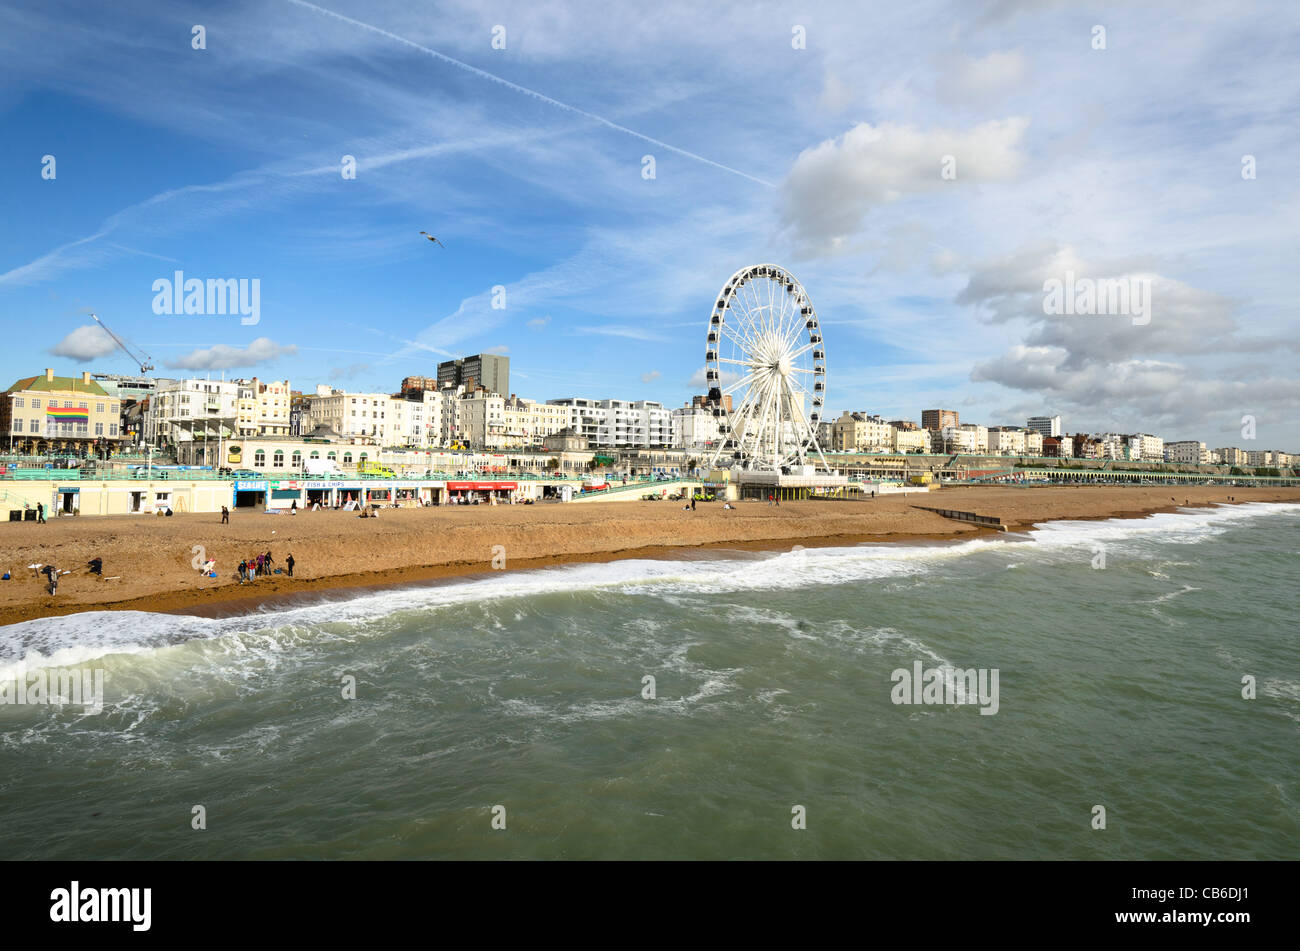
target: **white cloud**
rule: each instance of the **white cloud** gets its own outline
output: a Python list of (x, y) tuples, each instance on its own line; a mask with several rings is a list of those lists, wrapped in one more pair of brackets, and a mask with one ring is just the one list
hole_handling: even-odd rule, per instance
[(538, 331), (545, 329), (551, 323), (551, 317), (549, 314), (543, 317), (530, 319), (526, 324), (531, 329)]
[(195, 350), (167, 363), (169, 368), (195, 370), (220, 370), (252, 366), (295, 354), (298, 348), (293, 345), (280, 345), (263, 336), (254, 340), (245, 348), (221, 345)]
[(54, 355), (82, 361), (108, 356), (116, 350), (116, 344), (102, 327), (93, 324), (79, 327), (72, 331), (49, 351)]
[[(826, 140), (800, 153), (783, 184), (783, 220), (806, 250), (819, 254), (842, 250), (857, 231), (872, 208), (908, 196), (969, 183), (1008, 181), (1018, 176), (1022, 163), (1021, 140), (1030, 120), (1017, 117), (986, 122), (966, 131), (942, 129), (925, 130), (888, 121), (875, 126), (862, 122), (838, 138)], [(940, 176), (945, 155), (955, 159), (955, 180), (945, 180)]]
[(642, 383), (648, 384), (653, 382), (662, 376), (661, 372), (657, 370), (653, 370), (642, 374), (640, 378)]

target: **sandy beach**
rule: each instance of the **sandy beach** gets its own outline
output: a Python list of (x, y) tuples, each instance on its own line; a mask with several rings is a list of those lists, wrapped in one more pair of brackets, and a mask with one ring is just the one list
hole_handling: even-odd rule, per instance
[[(719, 503), (700, 504), (693, 513), (672, 502), (588, 503), (579, 505), (479, 506), (386, 510), (377, 519), (360, 519), (348, 512), (305, 512), (294, 516), (238, 511), (222, 526), (219, 514), (192, 514), (163, 518), (135, 516), (54, 520), (44, 525), (27, 522), (0, 525), (0, 570), (10, 571), (12, 580), (0, 583), (0, 624), (94, 609), (141, 610), (212, 615), (250, 611), (269, 604), (330, 592), (344, 597), (349, 589), (416, 582), (493, 570), (493, 558), (504, 555), (504, 571), (562, 563), (669, 554), (691, 548), (765, 549), (872, 541), (968, 537), (988, 530), (913, 507), (927, 505), (996, 516), (1013, 529), (1052, 519), (1134, 517), (1187, 505), (1200, 506), (1228, 502), (1300, 501), (1300, 489), (1128, 487), (1032, 487), (964, 487), (858, 502), (792, 501), (777, 507), (747, 501), (728, 511)], [(235, 569), (241, 558), (270, 550), (279, 567), (292, 552), (296, 576), (274, 575), (240, 586)], [(74, 572), (61, 578), (57, 597), (51, 597), (29, 564), (49, 563)], [(217, 578), (207, 578), (192, 566), (201, 553), (216, 560)], [(96, 555), (105, 561), (102, 580), (83, 568)]]

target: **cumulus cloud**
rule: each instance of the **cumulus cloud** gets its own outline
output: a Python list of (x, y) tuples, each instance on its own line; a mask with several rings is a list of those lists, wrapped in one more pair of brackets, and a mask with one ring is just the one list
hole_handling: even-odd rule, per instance
[(96, 323), (76, 328), (49, 351), (54, 355), (82, 361), (105, 357), (116, 351), (116, 344), (105, 330)]
[(642, 383), (650, 383), (660, 378), (662, 374), (657, 370), (653, 370), (646, 373), (643, 373), (640, 378)]
[[(838, 138), (827, 140), (800, 153), (782, 185), (782, 218), (806, 252), (829, 254), (847, 247), (849, 238), (858, 231), (872, 208), (904, 197), (968, 183), (1008, 181), (1018, 176), (1023, 160), (1021, 144), (1029, 119), (1017, 117), (986, 122), (966, 131), (943, 129), (926, 130), (889, 122), (874, 126), (862, 122)], [(946, 180), (940, 176), (946, 155), (955, 162), (955, 179)]]
[(172, 361), (168, 361), (167, 366), (174, 369), (203, 370), (221, 370), (252, 366), (297, 353), (296, 345), (280, 345), (265, 337), (254, 339), (246, 348), (218, 345), (204, 349), (197, 349)]
[[(1233, 300), (1152, 271), (1148, 261), (1122, 260), (1096, 263), (1082, 259), (1072, 248), (1041, 245), (977, 265), (956, 301), (980, 308), (994, 322), (1022, 321), (1028, 325), (1022, 341), (992, 358), (975, 363), (971, 381), (995, 384), (1037, 396), (1042, 406), (1074, 417), (1072, 425), (1087, 429), (1164, 430), (1184, 438), (1212, 438), (1206, 423), (1228, 432), (1232, 420), (1251, 410), (1286, 419), (1300, 403), (1300, 382), (1272, 375), (1265, 365), (1250, 380), (1215, 367), (1213, 358), (1226, 353), (1259, 354), (1298, 349), (1297, 341), (1244, 335)], [(1082, 280), (1133, 279), (1150, 281), (1150, 322), (1138, 325), (1128, 316), (1044, 314), (1045, 281), (1066, 281), (1071, 273), (1076, 283)]]

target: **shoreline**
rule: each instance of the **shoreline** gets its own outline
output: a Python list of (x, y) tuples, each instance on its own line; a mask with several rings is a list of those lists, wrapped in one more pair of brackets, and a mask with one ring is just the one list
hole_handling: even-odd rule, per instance
[[(225, 618), (348, 599), (389, 589), (433, 585), (449, 580), (493, 575), (489, 553), (499, 547), (509, 552), (505, 572), (636, 559), (686, 559), (710, 552), (767, 552), (803, 548), (952, 541), (1025, 532), (1037, 524), (1054, 521), (1144, 518), (1158, 513), (1259, 501), (1300, 502), (1300, 490), (1233, 490), (1234, 502), (1214, 490), (1186, 491), (1182, 500), (1159, 494), (1163, 489), (1110, 491), (1108, 487), (1068, 487), (1035, 490), (962, 487), (908, 499), (881, 499), (875, 503), (805, 501), (776, 507), (748, 502), (725, 514), (718, 506), (686, 514), (674, 505), (614, 503), (573, 506), (472, 508), (388, 511), (376, 522), (317, 514), (290, 519), (241, 513), (241, 534), (260, 536), (231, 546), (233, 559), (214, 542), (207, 550), (215, 552), (221, 577), (210, 582), (188, 567), (191, 538), (213, 533), (212, 516), (191, 515), (188, 520), (114, 520), (116, 524), (60, 523), (72, 551), (98, 553), (107, 549), (105, 575), (134, 559), (166, 562), (157, 579), (129, 574), (125, 577), (140, 591), (129, 595), (121, 580), (93, 583), (82, 573), (53, 600), (28, 579), (13, 588), (0, 587), (0, 626), (45, 617), (109, 610)], [(273, 547), (282, 562), (286, 550), (297, 550), (298, 576), (272, 575), (243, 586), (231, 577), (240, 552)], [(998, 514), (1008, 532), (948, 519), (911, 506), (937, 500), (947, 507)], [(76, 563), (60, 551), (53, 563)], [(357, 562), (383, 564), (358, 571)], [(281, 542), (261, 537), (279, 530)]]

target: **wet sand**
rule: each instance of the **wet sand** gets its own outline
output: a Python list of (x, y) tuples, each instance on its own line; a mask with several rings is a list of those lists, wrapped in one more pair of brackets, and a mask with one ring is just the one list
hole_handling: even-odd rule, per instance
[[(492, 571), (494, 556), (509, 570), (634, 557), (675, 557), (694, 549), (786, 549), (790, 547), (971, 537), (991, 531), (913, 507), (926, 505), (996, 516), (1012, 530), (1052, 519), (1128, 517), (1229, 501), (1300, 501), (1300, 488), (1138, 487), (1074, 486), (1066, 487), (964, 487), (857, 502), (805, 501), (774, 506), (748, 501), (727, 512), (720, 503), (701, 503), (693, 513), (669, 501), (497, 506), (465, 506), (383, 511), (378, 519), (360, 519), (350, 512), (302, 512), (295, 516), (238, 510), (224, 526), (218, 514), (65, 518), (46, 523), (0, 523), (0, 568), (14, 577), (0, 584), (0, 624), (87, 610), (137, 610), (207, 615), (244, 613), (305, 599), (348, 596), (360, 590)], [(295, 555), (295, 578), (275, 574), (241, 586), (235, 570), (240, 558), (269, 550), (281, 569), (288, 554)], [(51, 563), (74, 572), (61, 578), (57, 597), (51, 597), (28, 564)], [(217, 579), (202, 576), (193, 566), (201, 555), (216, 559)], [(104, 579), (91, 575), (83, 566), (95, 555), (104, 558)]]

